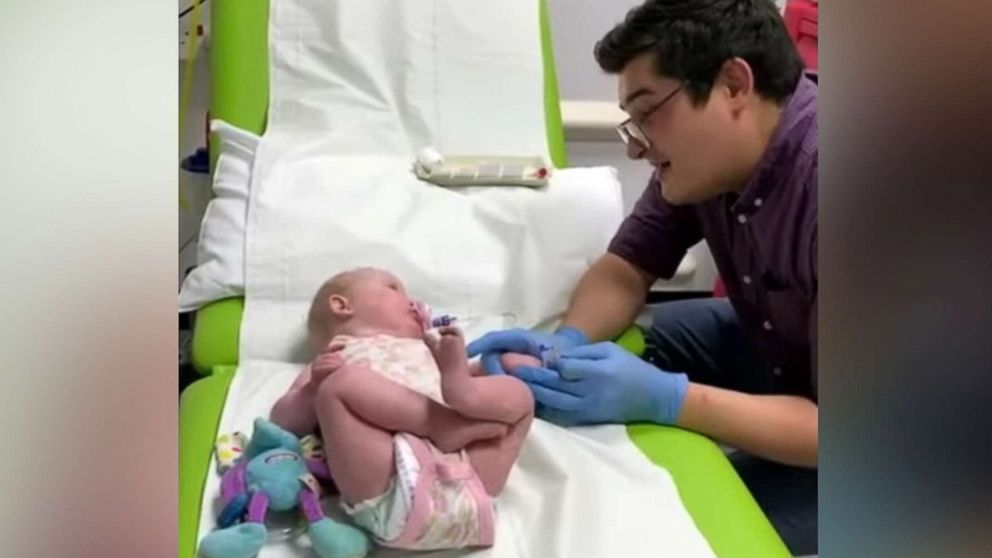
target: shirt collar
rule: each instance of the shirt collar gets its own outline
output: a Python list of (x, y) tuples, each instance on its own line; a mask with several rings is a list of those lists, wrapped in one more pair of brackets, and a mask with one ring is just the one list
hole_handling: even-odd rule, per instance
[(811, 113), (815, 116), (815, 103), (817, 92), (817, 85), (803, 74), (793, 94), (788, 99), (767, 148), (741, 193), (730, 209), (735, 212), (750, 212), (761, 205), (768, 194), (789, 172), (797, 151), (803, 148), (809, 121), (806, 117)]

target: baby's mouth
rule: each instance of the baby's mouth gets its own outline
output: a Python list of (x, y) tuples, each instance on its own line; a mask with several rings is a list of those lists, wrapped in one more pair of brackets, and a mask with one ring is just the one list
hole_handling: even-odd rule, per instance
[(420, 302), (411, 302), (411, 312), (418, 324), (426, 331), (429, 327), (430, 314), (428, 309), (424, 303)]

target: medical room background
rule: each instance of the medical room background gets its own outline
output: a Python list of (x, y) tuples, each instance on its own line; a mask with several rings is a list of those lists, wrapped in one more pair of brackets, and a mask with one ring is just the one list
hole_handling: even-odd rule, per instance
[[(591, 1), (549, 0), (548, 4), (561, 97), (561, 105), (568, 158), (572, 166), (613, 166), (618, 170), (625, 212), (630, 211), (646, 184), (650, 174), (649, 167), (627, 158), (613, 127), (626, 117), (616, 105), (615, 79), (598, 69), (592, 55), (592, 46), (610, 26), (621, 20), (628, 10), (640, 4), (640, 0)], [(211, 195), (206, 146), (208, 109), (210, 102), (210, 0), (202, 1), (197, 14), (192, 0), (179, 0), (179, 82), (181, 100), (184, 77), (189, 79), (180, 138), (180, 188), (178, 278), (179, 283), (196, 263), (197, 236), (204, 211)], [(654, 288), (657, 299), (695, 295), (712, 290), (716, 276), (715, 268), (705, 243), (701, 241), (688, 253), (673, 281), (660, 281)], [(183, 369), (181, 385), (194, 378), (189, 367), (190, 315), (184, 313), (180, 318), (180, 364)], [(192, 54), (188, 47), (191, 33), (198, 33), (200, 38), (198, 49)], [(786, 0), (776, 0), (782, 10)], [(200, 21), (194, 28), (193, 23), (198, 14)]]
[[(642, 0), (619, 0), (608, 2), (561, 0), (547, 0), (547, 6), (550, 18), (566, 150), (570, 166), (581, 167), (610, 166), (617, 169), (622, 192), (624, 213), (630, 212), (649, 179), (651, 168), (627, 157), (614, 126), (627, 117), (616, 104), (615, 79), (598, 68), (592, 55), (592, 46), (611, 25), (622, 20), (627, 11), (640, 4)], [(179, 285), (196, 265), (197, 242), (204, 213), (212, 194), (208, 148), (210, 94), (211, 0), (180, 0), (178, 38), (180, 115), (179, 228), (178, 279)], [(658, 280), (648, 300), (655, 302), (686, 297), (705, 296), (722, 288), (706, 243), (701, 241), (691, 249), (671, 281)], [(200, 377), (192, 368), (191, 347), (194, 313), (181, 313), (179, 317), (179, 391)], [(776, 0), (776, 4), (784, 13), (786, 0)]]
[[(619, 0), (608, 2), (549, 0), (556, 66), (558, 74), (568, 154), (571, 166), (611, 165), (618, 169), (623, 192), (625, 210), (629, 211), (646, 183), (651, 169), (627, 158), (613, 127), (625, 118), (616, 105), (614, 78), (603, 73), (596, 65), (592, 55), (592, 45), (614, 23), (620, 20), (629, 9), (639, 4), (639, 0)], [(210, 42), (209, 28), (210, 0), (201, 4), (201, 17), (204, 34), (192, 68), (192, 81), (180, 150), (182, 158), (195, 156), (197, 149), (205, 147), (206, 126), (205, 121), (210, 99), (209, 54)], [(179, 243), (179, 280), (195, 265), (197, 232), (210, 194), (209, 175), (204, 172), (190, 172), (187, 168), (199, 161), (189, 159), (181, 173), (185, 203), (180, 212)], [(656, 288), (669, 290), (706, 290), (712, 287), (715, 271), (704, 243), (695, 246), (676, 279)], [(187, 12), (180, 20), (179, 66), (181, 79), (188, 72), (185, 40), (193, 14), (191, 0), (181, 0), (180, 13)]]
[[(214, 101), (224, 99), (230, 86), (223, 74), (218, 74), (229, 39), (232, 21), (242, 21), (239, 17), (232, 17), (231, 4), (219, 3), (215, 0), (180, 0), (178, 45), (179, 67), (179, 177), (178, 284), (201, 283), (205, 280), (210, 285), (217, 279), (203, 271), (220, 260), (214, 261), (197, 250), (217, 245), (217, 227), (210, 224), (233, 219), (242, 214), (242, 205), (226, 210), (222, 217), (216, 206), (225, 199), (227, 189), (235, 189), (233, 169), (254, 169), (242, 163), (243, 153), (256, 149), (252, 134), (234, 128), (210, 115), (210, 106), (223, 115), (224, 105)], [(666, 511), (659, 509), (628, 514), (625, 520), (665, 517), (668, 525), (665, 535), (675, 547), (691, 555), (750, 555), (753, 551), (765, 555), (784, 555), (785, 547), (731, 468), (725, 457), (734, 448), (719, 445), (698, 436), (681, 439), (657, 437), (651, 439), (650, 432), (628, 431), (621, 427), (621, 443), (602, 454), (609, 455), (619, 447), (639, 448), (624, 462), (627, 467), (632, 463), (647, 464), (643, 459), (646, 454), (658, 468), (651, 466), (645, 467), (643, 480), (633, 481), (639, 477), (634, 469), (617, 469), (604, 472), (610, 478), (633, 482), (639, 487), (652, 486), (658, 496), (652, 502), (681, 500), (686, 503)], [(542, 0), (542, 21), (550, 27), (550, 44), (554, 65), (564, 141), (568, 167), (611, 168), (616, 170), (616, 182), (612, 182), (612, 197), (605, 206), (598, 202), (598, 210), (610, 205), (617, 224), (621, 214), (629, 215), (648, 183), (652, 168), (638, 160), (629, 160), (624, 144), (616, 131), (616, 125), (629, 116), (618, 107), (615, 76), (604, 73), (593, 58), (593, 47), (606, 31), (624, 19), (628, 11), (642, 4), (644, 0), (588, 1), (564, 0)], [(260, 386), (278, 375), (275, 368), (269, 369), (267, 364), (286, 359), (279, 344), (268, 338), (290, 338), (291, 323), (282, 321), (274, 315), (262, 320), (256, 315), (255, 321), (276, 324), (265, 336), (259, 328), (245, 332), (239, 309), (235, 324), (242, 329), (232, 338), (240, 341), (240, 347), (258, 347), (257, 351), (239, 360), (239, 351), (235, 350), (234, 355), (242, 381), (227, 399), (236, 403), (225, 405), (219, 419), (201, 420), (208, 415), (210, 394), (218, 390), (225, 390), (233, 371), (221, 366), (211, 369), (213, 376), (189, 389), (185, 389), (203, 377), (204, 331), (215, 331), (203, 326), (212, 322), (204, 317), (196, 324), (198, 312), (189, 311), (200, 307), (190, 296), (197, 289), (187, 289), (185, 284), (180, 295), (179, 334), (179, 395), (186, 408), (185, 436), (188, 442), (195, 436), (199, 443), (217, 432), (228, 432), (238, 424), (246, 424), (244, 417), (257, 416), (258, 410), (272, 406), (245, 394), (269, 392)], [(721, 296), (723, 287), (707, 244), (703, 240), (692, 247), (671, 279), (657, 281), (648, 296), (648, 303), (655, 303), (689, 298)], [(205, 486), (199, 486), (191, 479), (200, 474), (200, 456), (192, 458), (191, 445), (184, 448), (187, 454), (181, 465), (188, 486), (181, 487), (185, 511), (191, 511), (201, 498), (206, 503), (218, 489), (219, 480), (208, 472)], [(209, 513), (204, 515), (201, 501), (200, 514), (188, 516), (180, 531), (180, 545), (188, 551), (213, 527)], [(268, 232), (272, 234), (286, 234), (295, 239), (300, 239), (300, 246), (308, 245), (307, 234), (323, 239), (338, 232), (309, 225), (317, 218), (301, 217), (298, 221), (307, 223), (307, 228), (295, 229), (295, 235), (285, 231), (285, 223)], [(269, 98), (268, 113), (271, 125), (266, 129), (272, 137), (280, 137), (271, 122), (282, 122), (275, 116), (286, 103)], [(255, 253), (260, 245), (246, 242), (240, 257), (231, 260), (224, 269), (239, 269), (243, 265), (247, 276), (249, 246), (255, 246)], [(280, 43), (280, 24), (270, 21), (269, 40), (273, 60), (282, 60), (279, 50), (271, 45)], [(315, 8), (315, 12), (279, 12), (283, 15), (274, 21), (296, 21), (301, 15), (306, 17), (329, 16)], [(227, 286), (222, 284), (221, 296), (213, 299), (235, 297), (220, 303), (234, 301), (239, 308), (245, 308), (237, 291), (223, 291)], [(218, 17), (217, 49), (212, 52), (211, 15), (214, 8)], [(576, 207), (576, 222), (582, 222), (582, 229), (590, 229), (589, 223), (596, 221), (582, 211), (579, 203)], [(523, 264), (531, 268), (544, 267), (554, 276), (557, 269), (550, 260), (541, 260), (541, 266), (534, 261)], [(531, 466), (539, 475), (554, 475), (555, 465), (542, 463), (540, 467)], [(585, 240), (576, 237), (573, 230), (568, 236), (576, 251), (584, 250)], [(517, 513), (525, 514), (542, 507), (532, 503), (518, 505)], [(643, 311), (636, 324), (642, 327), (650, 327), (650, 314)], [(270, 89), (281, 74), (274, 63), (269, 73)], [(214, 179), (211, 175), (216, 157), (226, 149), (227, 155), (220, 155), (218, 176), (224, 178)], [(287, 290), (286, 282), (306, 282), (285, 277), (275, 283), (277, 290)], [(670, 459), (663, 448), (677, 448), (683, 459)], [(532, 444), (554, 444), (556, 439), (552, 437), (545, 440), (539, 432)], [(243, 239), (246, 230), (260, 231), (257, 220), (255, 229), (242, 222), (239, 235)], [(218, 79), (218, 97), (212, 98), (211, 77)], [(658, 471), (671, 471), (671, 478), (659, 483)], [(373, 219), (379, 219), (389, 208), (380, 208), (377, 203)], [(726, 513), (740, 522), (733, 529), (727, 525)], [(776, 0), (775, 4), (785, 15), (787, 0)], [(608, 224), (602, 227), (607, 239), (616, 228)], [(613, 541), (612, 534), (603, 531), (601, 541)], [(305, 268), (291, 267), (287, 272), (307, 273)], [(321, 125), (315, 132), (323, 138), (327, 126)], [(322, 17), (312, 21), (337, 21), (337, 17)], [(296, 199), (305, 193), (297, 192), (282, 197)], [(416, 246), (405, 246), (406, 254), (416, 252)], [(507, 106), (517, 106), (501, 96), (500, 102)], [(263, 287), (255, 291), (271, 292), (271, 287)], [(535, 238), (540, 237), (540, 231), (528, 233)], [(211, 215), (204, 228), (203, 223), (205, 215)], [(218, 66), (211, 67), (211, 59), (218, 61)], [(667, 432), (667, 436), (679, 437), (678, 433)], [(679, 493), (664, 493), (678, 487)], [(315, 51), (324, 53), (323, 46), (318, 46)], [(198, 405), (193, 413), (191, 399)], [(536, 494), (542, 491), (523, 490), (527, 493)], [(605, 181), (598, 177), (593, 181), (598, 184)], [(256, 285), (263, 285), (255, 273)], [(709, 493), (701, 484), (711, 485)], [(571, 555), (563, 547), (561, 555)], [(293, 92), (304, 99), (305, 93)], [(569, 454), (566, 449), (561, 449), (561, 455)], [(202, 246), (197, 244), (204, 233)], [(197, 339), (194, 357), (194, 334)], [(255, 183), (244, 178), (246, 185)], [(242, 282), (241, 293), (247, 292)], [(304, 41), (291, 33), (296, 41)], [(688, 474), (688, 469), (696, 469), (694, 473)], [(247, 187), (254, 193), (256, 186)], [(253, 269), (269, 268), (257, 265)], [(267, 246), (279, 245), (270, 241)], [(263, 214), (256, 208), (255, 215)], [(262, 255), (254, 261), (264, 260)], [(517, 490), (523, 486), (519, 480)], [(475, 41), (481, 35), (473, 35)], [(219, 143), (211, 146), (211, 140)], [(219, 360), (227, 364), (231, 360)]]

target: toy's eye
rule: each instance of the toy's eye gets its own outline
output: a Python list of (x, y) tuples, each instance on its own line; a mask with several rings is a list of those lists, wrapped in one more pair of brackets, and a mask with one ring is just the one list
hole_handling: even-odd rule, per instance
[(289, 453), (280, 453), (269, 456), (265, 459), (265, 463), (270, 464), (288, 460), (292, 460), (294, 461), (299, 459), (295, 454)]

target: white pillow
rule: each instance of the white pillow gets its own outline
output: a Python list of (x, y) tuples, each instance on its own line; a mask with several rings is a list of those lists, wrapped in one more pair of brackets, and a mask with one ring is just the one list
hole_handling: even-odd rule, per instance
[(179, 294), (179, 312), (193, 311), (212, 301), (244, 294), (244, 242), (251, 172), (256, 150), (260, 137), (219, 120), (212, 120), (210, 129), (218, 134), (220, 141), (220, 150), (214, 174), (213, 185), (215, 196), (208, 204), (201, 224), (197, 248), (197, 266), (186, 276)]

